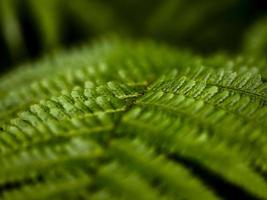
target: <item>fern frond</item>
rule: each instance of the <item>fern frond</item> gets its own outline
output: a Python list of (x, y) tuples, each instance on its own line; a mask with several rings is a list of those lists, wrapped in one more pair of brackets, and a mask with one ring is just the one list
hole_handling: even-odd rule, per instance
[(151, 186), (141, 177), (139, 175), (132, 172), (128, 170), (116, 163), (110, 163), (112, 164), (100, 168), (99, 173), (98, 173), (96, 182), (98, 186), (102, 188), (102, 187), (107, 189), (108, 190), (119, 199), (126, 199), (135, 200), (133, 199), (147, 200), (160, 199), (158, 200), (165, 199), (169, 199), (164, 197), (163, 197), (159, 194), (157, 190)]
[[(133, 141), (125, 140), (119, 140), (117, 141), (113, 141), (111, 147), (111, 151), (114, 158), (120, 161), (130, 169), (137, 172), (146, 178), (150, 183), (156, 187), (164, 194), (169, 195), (171, 199), (178, 197), (182, 199), (217, 199), (213, 194), (204, 187), (191, 175), (189, 171), (182, 166), (171, 162), (163, 156), (156, 155), (153, 149), (149, 149), (141, 142), (137, 140)], [(184, 180), (186, 180), (186, 184), (185, 185)], [(190, 192), (194, 190), (194, 193)]]
[[(183, 76), (180, 78), (167, 81), (160, 81), (152, 86), (144, 97), (137, 101), (137, 105), (146, 108), (154, 108), (160, 112), (168, 112), (173, 115), (179, 116), (183, 119), (189, 119), (189, 124), (194, 123), (202, 129), (208, 129), (215, 137), (219, 137), (221, 141), (224, 138), (231, 144), (237, 145), (237, 140), (239, 145), (243, 146), (244, 151), (248, 151), (250, 153), (258, 149), (259, 150), (256, 154), (258, 158), (262, 159), (264, 169), (266, 165), (265, 151), (266, 141), (266, 126), (267, 112), (265, 104), (261, 105), (261, 102), (250, 98), (251, 93), (247, 93), (236, 94), (231, 91), (223, 90), (216, 86), (212, 86), (208, 83), (189, 80)], [(236, 88), (236, 93), (240, 92)]]
[[(56, 180), (50, 179), (47, 180), (43, 183), (37, 183), (30, 186), (23, 186), (21, 189), (8, 191), (3, 194), (3, 199), (6, 200), (10, 199), (14, 200), (23, 198), (31, 200), (38, 199), (55, 199), (74, 198), (78, 198), (83, 196), (82, 194), (86, 192), (86, 190), (90, 187), (91, 181), (90, 177), (85, 173), (81, 172), (71, 172), (73, 173), (69, 173), (62, 177)], [(79, 191), (79, 195), (77, 195), (77, 191)], [(35, 191), (39, 191), (36, 194)]]
[[(70, 55), (62, 55), (50, 62), (46, 60), (43, 64), (39, 64), (31, 70), (24, 72), (19, 69), (12, 74), (2, 79), (0, 85), (2, 96), (0, 103), (0, 110), (7, 110), (1, 118), (10, 119), (14, 114), (34, 103), (38, 103), (42, 99), (52, 95), (58, 95), (63, 90), (70, 90), (75, 86), (83, 86), (85, 81), (90, 80), (93, 84), (115, 80), (133, 85), (140, 84), (145, 84), (153, 78), (166, 63), (171, 67), (177, 65), (185, 66), (186, 64), (191, 62), (187, 53), (179, 53), (163, 46), (158, 48), (152, 43), (134, 45), (131, 41), (128, 46), (119, 41), (114, 40), (113, 44), (109, 44), (111, 47), (106, 48), (107, 45), (105, 41), (95, 49), (86, 49), (78, 55), (75, 51)], [(33, 76), (36, 74), (43, 74), (44, 78), (38, 77)], [(69, 66), (65, 70), (63, 66)], [(25, 77), (31, 78), (25, 81)], [(50, 64), (53, 68), (49, 67), (45, 69)], [(59, 59), (64, 56), (65, 59)], [(156, 72), (149, 73), (153, 70)]]
[[(156, 147), (162, 152), (168, 155), (175, 155), (187, 158), (187, 159), (192, 160), (217, 174), (230, 182), (240, 186), (260, 197), (265, 198), (266, 194), (265, 193), (266, 184), (263, 178), (258, 175), (250, 166), (250, 165), (240, 151), (236, 152), (239, 147), (235, 147), (229, 148), (222, 142), (215, 139), (207, 139), (208, 135), (207, 131), (203, 130), (202, 134), (199, 135), (201, 129), (197, 129), (196, 127), (192, 127), (190, 123), (183, 125), (184, 122), (176, 117), (161, 114), (160, 116), (156, 112), (142, 111), (139, 109), (135, 109), (125, 117), (123, 124), (125, 125), (121, 129), (122, 134), (126, 132), (133, 137), (139, 137), (147, 143)], [(226, 168), (222, 166), (227, 166), (227, 170)]]
[[(245, 198), (267, 199), (267, 137), (266, 133), (267, 111), (267, 97), (266, 84), (262, 80), (258, 70), (228, 60), (231, 65), (219, 58), (212, 60), (150, 42), (141, 42), (113, 40), (96, 43), (92, 49), (86, 47), (80, 51), (75, 50), (71, 53), (61, 53), (58, 57), (48, 58), (35, 64), (35, 68), (19, 69), (1, 78), (0, 123), (0, 197), (8, 199), (17, 198), (58, 199), (68, 197), (72, 199), (221, 199), (227, 198), (209, 177), (219, 180)], [(203, 170), (205, 174), (199, 174), (197, 170)]]
[(1, 133), (0, 140), (3, 145), (1, 151), (4, 152), (27, 147), (40, 142), (46, 142), (48, 143), (56, 138), (60, 139), (67, 138), (84, 134), (111, 130), (117, 117), (117, 115), (125, 111), (128, 99), (136, 98), (140, 95), (134, 90), (136, 89), (124, 85), (112, 82), (93, 88), (76, 88), (68, 95), (64, 95), (47, 100), (33, 106), (27, 111), (20, 113), (18, 118), (12, 120), (4, 128), (4, 132)]
[[(97, 159), (101, 158), (102, 154), (103, 154), (101, 148), (93, 142), (83, 141), (78, 138), (74, 139), (70, 139), (68, 143), (62, 142), (59, 144), (53, 144), (46, 146), (42, 146), (38, 148), (33, 148), (28, 150), (22, 151), (15, 155), (3, 156), (0, 161), (1, 165), (0, 180), (0, 184), (3, 185), (14, 182), (22, 182), (28, 179), (35, 180), (39, 177), (44, 177), (49, 176), (50, 170), (52, 167), (53, 171), (60, 171), (61, 167), (64, 166), (64, 169), (72, 168), (76, 165), (81, 166), (94, 168), (97, 163)], [(91, 160), (88, 162), (86, 161)]]

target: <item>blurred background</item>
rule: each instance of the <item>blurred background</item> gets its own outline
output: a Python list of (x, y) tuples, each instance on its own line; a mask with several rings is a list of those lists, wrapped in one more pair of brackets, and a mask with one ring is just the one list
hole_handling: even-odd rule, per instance
[(253, 0), (160, 0), (67, 0), (0, 0), (0, 59), (1, 73), (5, 72), (19, 64), (63, 48), (68, 48), (82, 44), (92, 40), (97, 37), (105, 36), (110, 33), (140, 39), (147, 38), (165, 42), (173, 46), (189, 49), (199, 54), (211, 54), (219, 51), (231, 54), (243, 53), (264, 56), (267, 51), (267, 1)]

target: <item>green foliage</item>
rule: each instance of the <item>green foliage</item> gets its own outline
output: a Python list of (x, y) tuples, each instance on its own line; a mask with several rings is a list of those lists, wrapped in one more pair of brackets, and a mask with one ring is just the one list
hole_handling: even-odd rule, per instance
[(249, 21), (245, 22), (243, 17), (247, 15), (248, 13), (251, 2), (247, 1), (231, 0), (218, 1), (200, 0), (196, 1), (174, 0), (168, 0), (161, 2), (150, 17), (147, 24), (147, 28), (151, 35), (168, 41), (177, 43), (184, 46), (189, 46), (202, 52), (210, 52), (215, 49), (220, 48), (228, 48), (226, 49), (236, 48), (237, 42), (242, 34), (245, 25)]
[[(245, 57), (232, 58), (222, 55), (206, 58), (148, 41), (139, 42), (114, 38), (95, 42), (90, 48), (75, 49), (70, 52), (62, 52), (32, 64), (15, 69), (0, 79), (0, 124), (1, 128), (0, 139), (0, 199), (152, 199), (221, 199), (240, 194), (245, 198), (267, 199), (267, 86), (261, 78), (264, 70), (262, 61), (252, 60)], [(236, 194), (225, 191), (221, 188), (215, 180), (210, 180), (210, 176), (235, 189)], [(197, 169), (203, 170), (200, 174)]]
[(260, 56), (264, 56), (266, 54), (267, 50), (267, 19), (266, 17), (261, 19), (251, 27), (248, 31), (247, 35), (245, 39), (244, 46), (245, 52), (249, 53), (247, 54), (252, 54)]
[(14, 63), (28, 56), (35, 56), (59, 47), (64, 44), (67, 45), (75, 41), (87, 40), (99, 35), (106, 34), (110, 32), (129, 35), (139, 38), (147, 37), (168, 42), (175, 45), (191, 48), (200, 52), (212, 52), (215, 50), (225, 50), (231, 52), (238, 49), (244, 34), (249, 26), (256, 21), (259, 14), (254, 9), (255, 0), (227, 0), (221, 1), (199, 0), (195, 1), (179, 0), (167, 0), (163, 1), (155, 0), (151, 1), (135, 0), (77, 0), (73, 1), (63, 0), (2, 0), (0, 3), (0, 40), (1, 50), (5, 51), (7, 55), (2, 56), (3, 62), (9, 62)]

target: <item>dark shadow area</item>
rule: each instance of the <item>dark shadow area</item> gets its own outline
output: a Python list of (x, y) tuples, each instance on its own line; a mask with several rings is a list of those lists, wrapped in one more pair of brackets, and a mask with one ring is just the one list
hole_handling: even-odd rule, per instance
[[(32, 11), (33, 7), (29, 5), (29, 0), (22, 2), (11, 0), (14, 1), (16, 18), (19, 25), (23, 40), (24, 46), (17, 49), (8, 48), (6, 40), (2, 32), (6, 28), (0, 24), (0, 60), (1, 72), (4, 72), (25, 61), (30, 59), (37, 58), (58, 47), (69, 47), (95, 38), (101, 35), (111, 33), (126, 33), (128, 36), (136, 38), (148, 38), (165, 42), (173, 46), (191, 49), (196, 52), (202, 54), (208, 54), (220, 51), (234, 53), (239, 52), (242, 47), (243, 34), (260, 18), (267, 15), (267, 2), (258, 0), (228, 0), (218, 3), (207, 0), (203, 0), (191, 2), (181, 0), (179, 4), (174, 0), (168, 0), (163, 2), (158, 0), (154, 1), (128, 0), (129, 1), (113, 0), (109, 1), (105, 0), (83, 0), (75, 1), (62, 5), (59, 3), (55, 7), (55, 11), (60, 19), (60, 39), (59, 44), (48, 43), (48, 46), (43, 44), (43, 33), (50, 30), (42, 29), (42, 21), (35, 16)], [(76, 12), (80, 5), (81, 12)], [(45, 6), (41, 9), (47, 9)]]
[(190, 159), (186, 158), (176, 154), (172, 154), (167, 157), (172, 161), (177, 162), (183, 165), (187, 168), (197, 177), (209, 188), (215, 192), (218, 196), (225, 200), (260, 200), (260, 199), (249, 193), (245, 190), (221, 177), (217, 174), (209, 170), (203, 166), (199, 163)]

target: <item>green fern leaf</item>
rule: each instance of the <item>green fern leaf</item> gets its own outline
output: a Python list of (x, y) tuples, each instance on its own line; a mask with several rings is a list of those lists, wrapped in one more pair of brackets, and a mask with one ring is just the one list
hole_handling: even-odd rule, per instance
[[(267, 125), (267, 87), (258, 71), (250, 67), (244, 67), (237, 61), (233, 62), (226, 57), (212, 59), (197, 56), (148, 41), (142, 42), (114, 39), (95, 43), (92, 48), (85, 48), (45, 59), (25, 68), (19, 68), (1, 78), (0, 87), (0, 128), (0, 197), (4, 199), (157, 199), (220, 199), (234, 198), (238, 195), (244, 199), (267, 199)], [(227, 189), (222, 189), (221, 181)]]

